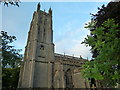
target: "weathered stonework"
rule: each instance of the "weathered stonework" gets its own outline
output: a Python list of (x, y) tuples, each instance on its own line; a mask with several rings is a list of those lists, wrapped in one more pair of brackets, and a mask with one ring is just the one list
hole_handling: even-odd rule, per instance
[(52, 12), (51, 8), (50, 8), (48, 13), (45, 12), (40, 10), (40, 4), (38, 4), (37, 9), (38, 10), (34, 12), (32, 21), (30, 27), (27, 44), (25, 48), (24, 60), (23, 64), (21, 68), (19, 81), (18, 88), (89, 88), (89, 85), (83, 77), (81, 73), (82, 66), (87, 60), (75, 57), (64, 55), (54, 53), (53, 35), (52, 24)]

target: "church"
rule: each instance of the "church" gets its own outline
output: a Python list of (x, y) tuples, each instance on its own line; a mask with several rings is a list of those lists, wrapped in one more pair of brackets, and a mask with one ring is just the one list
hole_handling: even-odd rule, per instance
[(30, 29), (28, 33), (28, 37), (27, 44), (25, 48), (24, 58), (24, 62), (22, 64), (20, 72), (19, 79), (18, 88), (30, 88), (35, 90), (37, 88), (90, 88), (90, 86), (89, 84), (81, 74), (82, 66), (87, 60), (80, 57), (81, 58), (71, 56), (54, 53), (54, 47), (53, 38), (52, 19), (52, 10), (50, 7), (48, 13), (44, 11), (40, 10), (40, 3), (38, 3), (37, 8), (38, 9), (34, 12), (32, 20), (30, 25)]

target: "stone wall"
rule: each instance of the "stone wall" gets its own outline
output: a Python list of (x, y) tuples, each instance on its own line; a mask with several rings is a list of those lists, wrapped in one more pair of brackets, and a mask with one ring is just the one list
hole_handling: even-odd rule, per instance
[(66, 55), (56, 54), (55, 52), (54, 57), (55, 57), (54, 66), (54, 76), (53, 74), (54, 78), (54, 84), (55, 82), (54, 87), (55, 88), (89, 88), (89, 84), (83, 77), (81, 73), (82, 65), (88, 60), (79, 58)]

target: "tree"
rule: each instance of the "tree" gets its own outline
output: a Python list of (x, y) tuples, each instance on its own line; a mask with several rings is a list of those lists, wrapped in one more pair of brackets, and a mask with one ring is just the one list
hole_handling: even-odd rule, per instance
[[(101, 8), (98, 7), (98, 12), (96, 14), (92, 14), (92, 16), (91, 20), (96, 21), (95, 25), (94, 25), (90, 31), (94, 31), (96, 28), (97, 27), (103, 26), (102, 25), (104, 21), (107, 21), (107, 19), (114, 19), (116, 24), (117, 22), (119, 25), (119, 29), (120, 27), (120, 11), (119, 6), (120, 8), (120, 2), (112, 2), (108, 3), (108, 4), (105, 8), (105, 4), (104, 6), (103, 4)], [(95, 58), (99, 53), (95, 48), (93, 51), (92, 49), (93, 56), (91, 57)], [(95, 38), (97, 38), (95, 34), (94, 36), (91, 32), (91, 35)], [(119, 33), (118, 36), (120, 37)], [(104, 31), (107, 32), (107, 31), (108, 30)], [(92, 48), (94, 47), (93, 45)], [(119, 32), (120, 34), (120, 31)]]
[[(95, 27), (97, 28), (93, 31), (90, 32), (93, 34), (88, 36), (87, 35), (87, 39), (86, 37), (83, 43), (85, 43), (85, 44), (90, 46), (94, 46), (95, 47), (91, 49), (93, 50), (96, 49), (99, 53), (96, 58), (93, 59), (95, 60), (86, 63), (83, 67), (84, 68), (83, 73), (85, 77), (89, 78), (93, 78), (97, 80), (104, 80), (104, 84), (107, 88), (108, 86), (110, 87), (114, 86), (118, 83), (120, 83), (120, 76), (119, 65), (118, 65), (120, 62), (120, 46), (119, 48), (120, 42), (120, 38), (118, 36), (118, 32), (120, 31), (119, 26), (119, 24), (115, 24), (115, 20), (113, 19), (109, 19), (103, 23), (101, 27)], [(97, 22), (93, 21), (87, 25), (86, 28), (88, 28), (90, 31), (94, 26), (94, 24), (95, 26)], [(96, 35), (97, 38), (94, 38), (92, 35)], [(107, 31), (107, 32), (104, 31), (108, 30)]]
[(2, 68), (2, 89), (5, 90), (3, 89), (10, 90), (8, 89), (15, 90), (16, 90), (18, 83), (19, 77), (20, 67), (16, 67), (18, 68)]
[(2, 1), (2, 0), (0, 2), (0, 4), (3, 3), (5, 7), (6, 5), (8, 8), (8, 5), (12, 5), (20, 7), (19, 6), (20, 0), (6, 0)]
[(3, 55), (2, 66), (4, 68), (9, 67), (13, 68), (18, 67), (20, 66), (20, 62), (21, 62), (22, 55), (18, 53), (22, 50), (20, 49), (15, 49), (14, 46), (10, 45), (10, 44), (16, 40), (16, 37), (15, 36), (11, 36), (7, 35), (7, 32), (1, 31), (2, 39), (2, 57)]
[(86, 27), (86, 28), (90, 30), (91, 34), (86, 37), (83, 43), (87, 45), (85, 46), (91, 46), (91, 51), (93, 55), (92, 57), (93, 57), (91, 61), (87, 62), (83, 67), (84, 68), (83, 73), (86, 78), (94, 78), (94, 79), (102, 81), (103, 85), (110, 86), (114, 86), (117, 84), (115, 83), (120, 83), (120, 70), (119, 72), (120, 66), (119, 62), (120, 58), (119, 56), (120, 54), (120, 50), (119, 46), (120, 42), (120, 11), (119, 6), (120, 8), (120, 2), (110, 2), (105, 8), (104, 4), (101, 8), (98, 8), (98, 10), (97, 14), (92, 14), (91, 22), (88, 23)]
[(10, 44), (16, 40), (16, 37), (15, 36), (11, 36), (6, 33), (8, 32), (2, 31), (1, 30), (2, 44), (2, 57), (3, 55), (2, 64), (2, 88), (5, 88), (3, 89), (7, 88), (7, 89), (11, 88), (12, 90), (17, 88), (18, 78), (19, 78), (20, 66), (22, 58), (22, 55), (18, 53), (22, 50), (20, 49), (15, 49), (14, 46), (10, 45)]

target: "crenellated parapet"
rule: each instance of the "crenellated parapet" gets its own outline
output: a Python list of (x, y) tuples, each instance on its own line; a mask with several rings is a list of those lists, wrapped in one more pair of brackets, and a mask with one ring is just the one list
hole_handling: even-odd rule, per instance
[(89, 60), (85, 59), (82, 59), (80, 58), (67, 55), (64, 55), (55, 53), (54, 56), (55, 58), (55, 62), (61, 62), (61, 64), (66, 65), (76, 66), (80, 67), (87, 61)]

